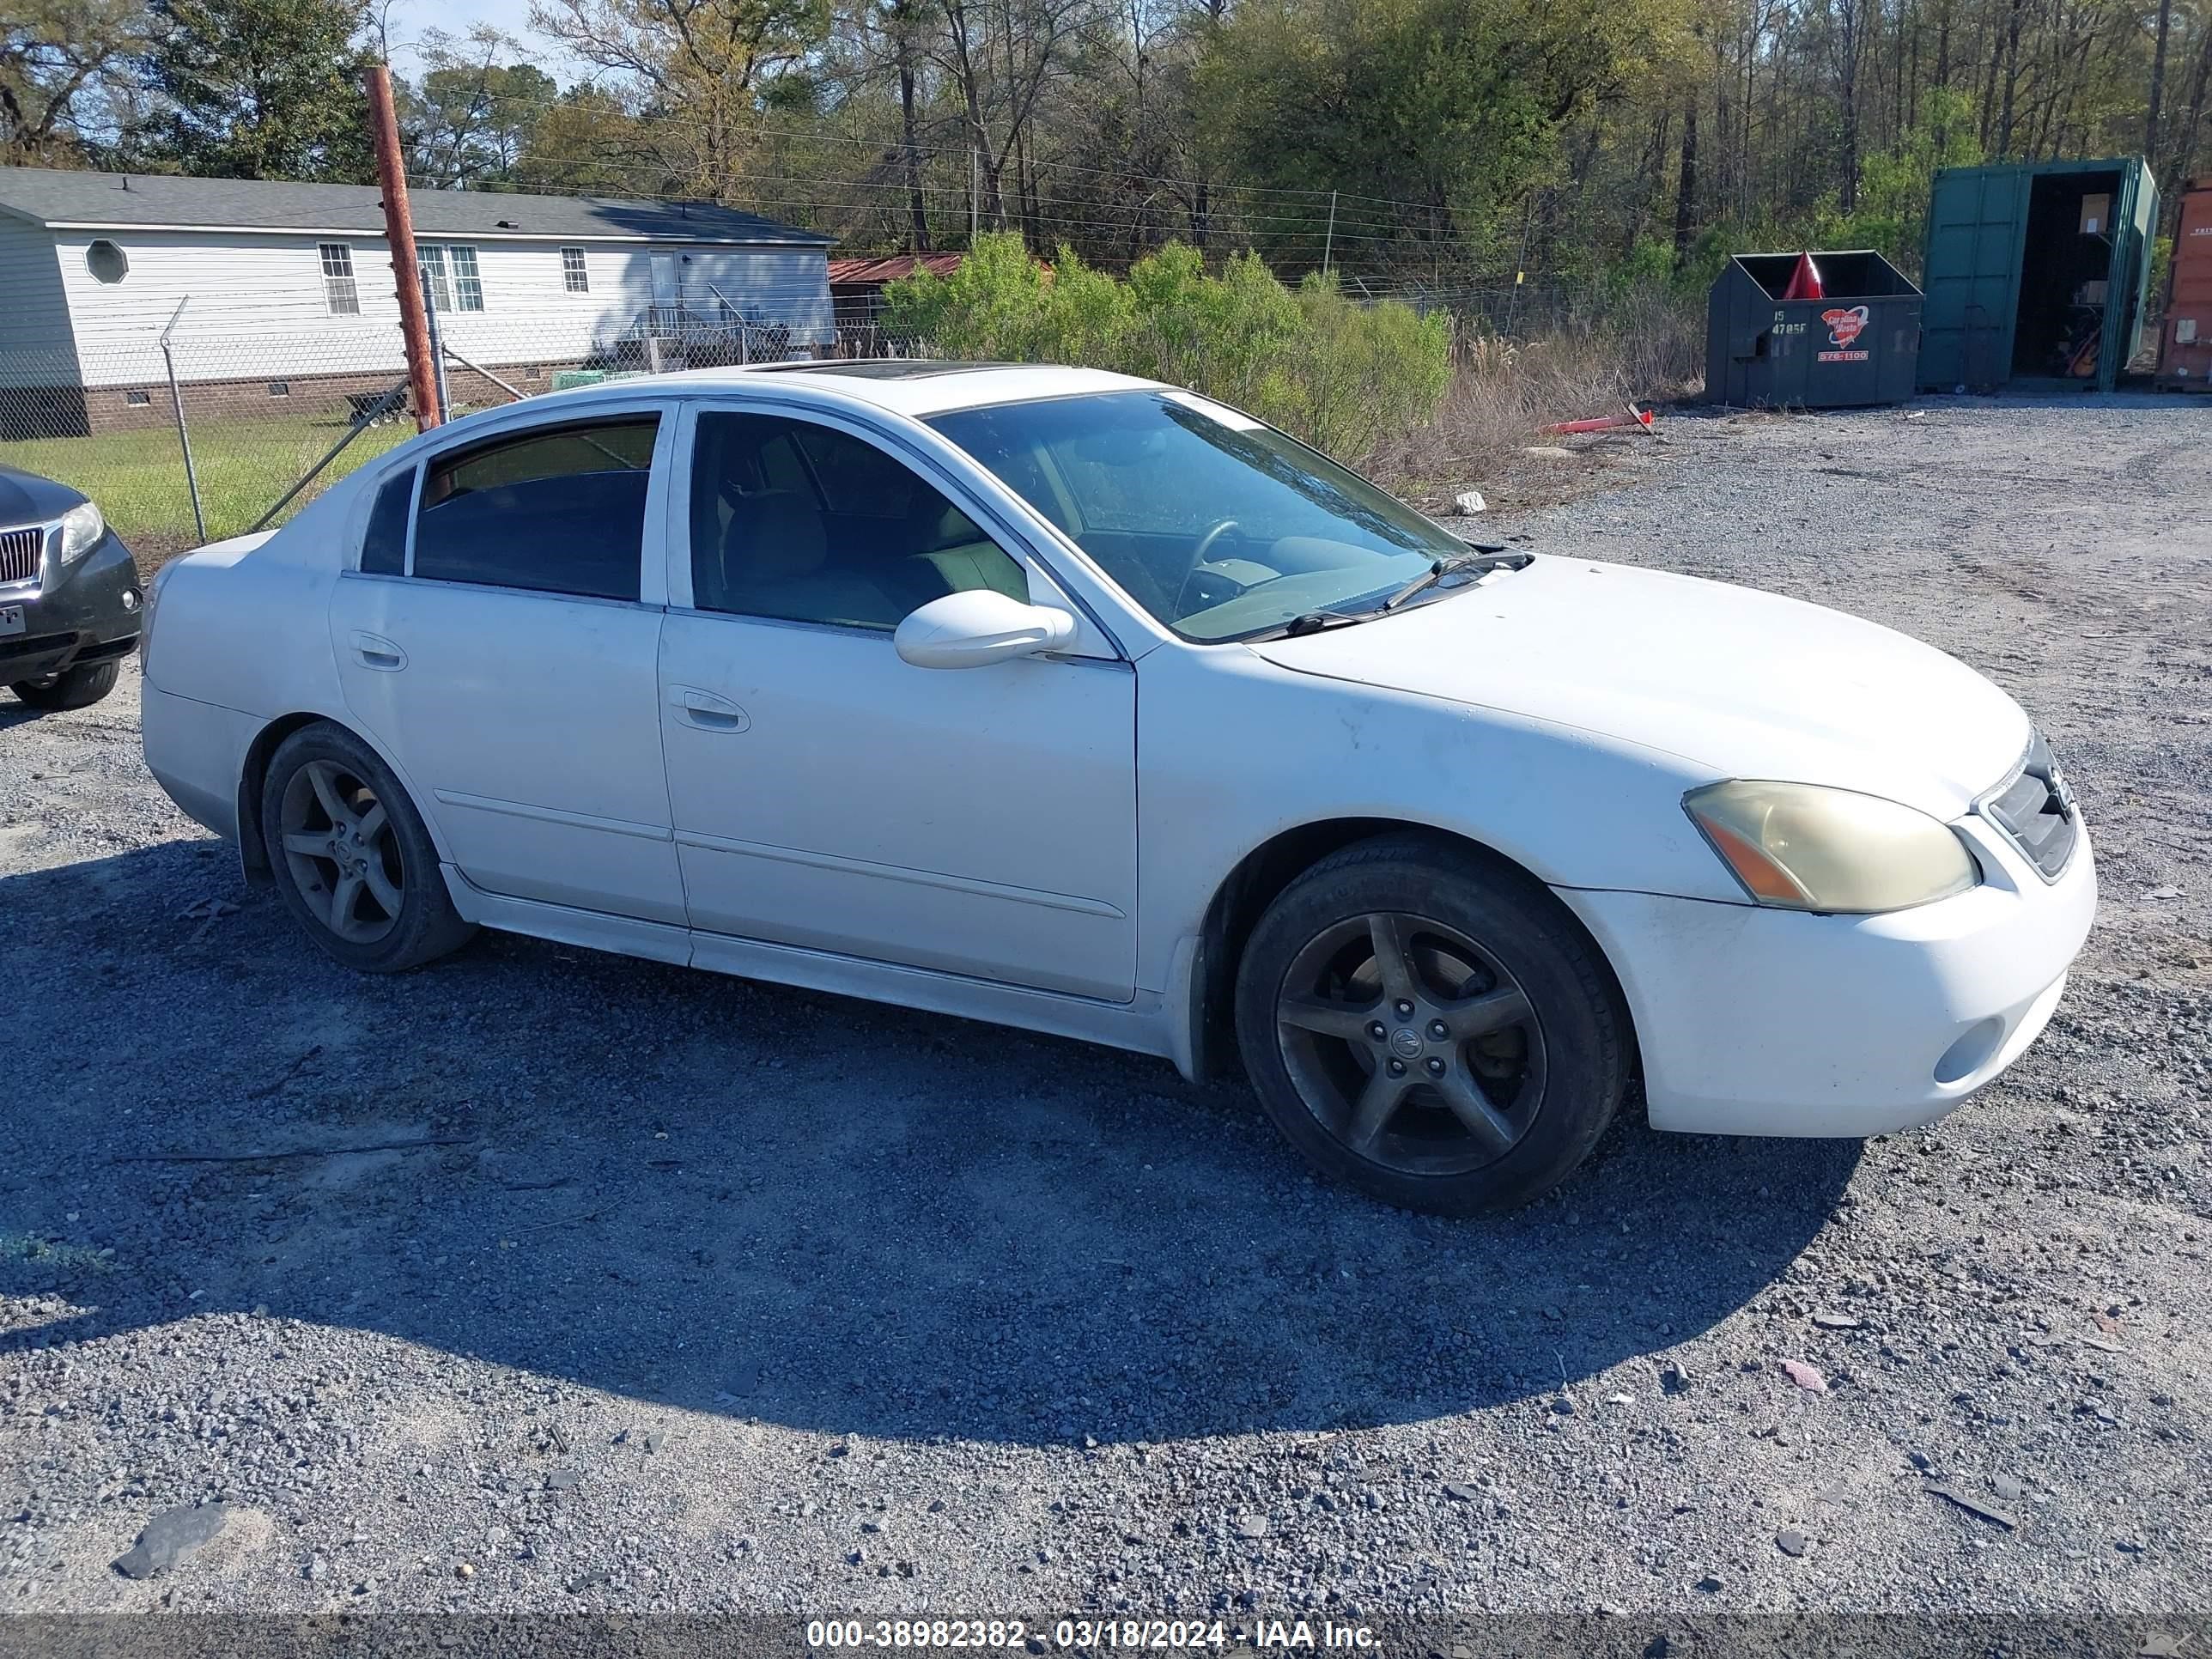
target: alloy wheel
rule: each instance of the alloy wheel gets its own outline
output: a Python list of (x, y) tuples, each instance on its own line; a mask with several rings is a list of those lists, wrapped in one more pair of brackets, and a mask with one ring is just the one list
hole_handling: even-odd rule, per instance
[(1456, 928), (1403, 912), (1376, 912), (1347, 917), (1316, 934), (1293, 958), (1277, 997), (1276, 1024), (1280, 1055), (1305, 1107), (1337, 1141), (1359, 1157), (1407, 1175), (1450, 1176), (1480, 1169), (1504, 1156), (1528, 1132), (1543, 1103), (1547, 1056), (1541, 1023), (1527, 992), (1492, 952)]
[(288, 781), (278, 810), (287, 867), (308, 908), (335, 936), (353, 944), (371, 945), (385, 938), (397, 924), (404, 900), (405, 873), (399, 842), (387, 810), (368, 782), (335, 762), (316, 758), (300, 767)]

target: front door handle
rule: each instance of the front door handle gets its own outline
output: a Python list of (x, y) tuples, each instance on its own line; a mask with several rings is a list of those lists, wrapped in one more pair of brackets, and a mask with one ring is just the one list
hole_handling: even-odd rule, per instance
[(741, 732), (748, 729), (750, 721), (743, 709), (731, 700), (709, 691), (690, 686), (673, 685), (668, 689), (667, 700), (680, 720), (700, 730), (724, 733)]
[(356, 629), (349, 635), (349, 642), (357, 660), (368, 668), (381, 672), (398, 672), (404, 668), (408, 660), (407, 655), (398, 645), (383, 636)]

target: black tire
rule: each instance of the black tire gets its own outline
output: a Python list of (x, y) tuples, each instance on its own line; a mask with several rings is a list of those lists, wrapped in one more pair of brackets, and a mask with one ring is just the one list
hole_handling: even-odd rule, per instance
[[(288, 736), (271, 757), (261, 789), (260, 823), (276, 886), (286, 906), (327, 954), (343, 965), (365, 972), (390, 973), (414, 969), (459, 948), (476, 931), (454, 910), (428, 831), (404, 791), (375, 753), (356, 735), (333, 724), (318, 722)], [(305, 850), (319, 840), (325, 850)]]
[[(1438, 838), (1406, 835), (1361, 842), (1317, 863), (1279, 895), (1255, 928), (1243, 951), (1237, 990), (1237, 1027), (1246, 1070), (1266, 1109), (1287, 1138), (1323, 1173), (1402, 1208), (1453, 1216), (1510, 1208), (1534, 1200), (1571, 1174), (1601, 1136), (1620, 1104), (1631, 1066), (1632, 1035), (1615, 983), (1587, 935), (1541, 884), (1505, 864)], [(1395, 977), (1382, 968), (1386, 955), (1401, 965)]]
[(40, 679), (14, 683), (9, 689), (27, 705), (46, 712), (81, 708), (94, 704), (110, 694), (118, 682), (120, 660), (113, 659), (78, 665)]

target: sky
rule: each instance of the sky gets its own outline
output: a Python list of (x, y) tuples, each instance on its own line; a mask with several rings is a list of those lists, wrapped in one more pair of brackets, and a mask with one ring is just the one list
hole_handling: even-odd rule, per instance
[(394, 66), (405, 75), (418, 75), (422, 67), (417, 45), (422, 34), (434, 27), (460, 38), (478, 23), (488, 23), (532, 47), (535, 61), (550, 74), (564, 82), (573, 77), (577, 66), (564, 55), (544, 52), (528, 25), (531, 0), (398, 0), (390, 11), (390, 29)]

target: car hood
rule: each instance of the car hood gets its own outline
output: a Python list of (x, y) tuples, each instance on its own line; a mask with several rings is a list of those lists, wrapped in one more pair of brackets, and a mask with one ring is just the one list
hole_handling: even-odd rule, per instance
[(1879, 794), (1948, 819), (1961, 813), (2018, 762), (2032, 735), (2027, 716), (2005, 692), (1955, 659), (1899, 633), (1832, 610), (1745, 587), (1637, 568), (1548, 556), (1391, 617), (1253, 646), (1265, 659), (1285, 669), (1384, 687), (1576, 727), (1685, 758), (1713, 775), (1814, 782)]
[(85, 501), (83, 495), (55, 481), (12, 468), (0, 467), (0, 526), (14, 526), (56, 520)]

